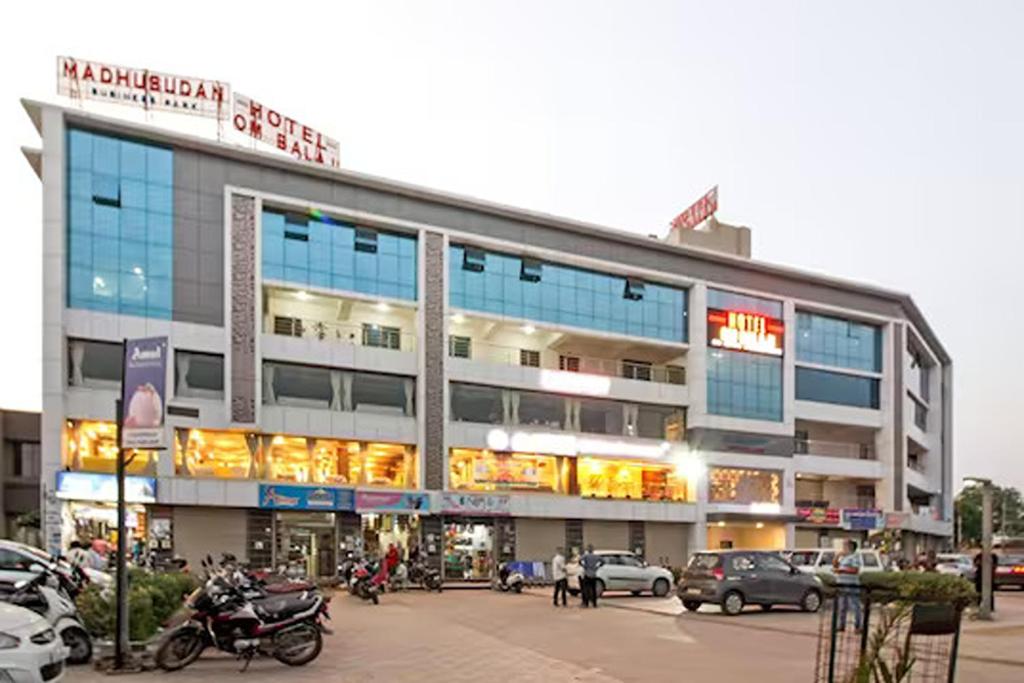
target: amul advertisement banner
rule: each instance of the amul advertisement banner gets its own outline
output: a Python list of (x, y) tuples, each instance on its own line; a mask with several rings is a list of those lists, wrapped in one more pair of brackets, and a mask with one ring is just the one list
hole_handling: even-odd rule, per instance
[(335, 168), (339, 167), (340, 147), (339, 142), (314, 129), (299, 122), (242, 94), (236, 93), (234, 97), (232, 123), (235, 130), (287, 153), (297, 159)]
[(136, 448), (155, 449), (164, 447), (165, 398), (168, 343), (166, 337), (155, 337), (126, 341), (124, 349), (122, 391), (123, 428), (120, 436), (122, 448)]
[(128, 67), (65, 56), (58, 56), (58, 94), (72, 98), (89, 99), (139, 107), (145, 109), (185, 113), (220, 119), (227, 117), (231, 94), (230, 85), (224, 82), (209, 79), (163, 73), (143, 68)]

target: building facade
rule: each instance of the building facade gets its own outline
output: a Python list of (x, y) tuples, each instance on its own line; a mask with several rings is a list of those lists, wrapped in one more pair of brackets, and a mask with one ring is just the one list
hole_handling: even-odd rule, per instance
[(9, 410), (0, 410), (0, 498), (0, 538), (15, 538), (29, 542), (37, 541), (36, 523), (27, 519), (30, 514), (39, 511), (40, 471), (41, 464), (40, 413)]
[(42, 148), (25, 152), (42, 179), (45, 276), (42, 494), (48, 544), (109, 533), (117, 393), (122, 339), (166, 335), (169, 341), (167, 450), (135, 453), (129, 465), (130, 526), (138, 547), (192, 558), (228, 550), (257, 564), (301, 563), (313, 574), (331, 575), (341, 552), (416, 547), (455, 579), (485, 579), (501, 560), (543, 560), (559, 545), (637, 549), (650, 561), (679, 566), (697, 548), (815, 546), (845, 538), (895, 538), (905, 553), (943, 543), (951, 533), (951, 361), (908, 295), (349, 172), (334, 170), (51, 105), (24, 102), (42, 138)]

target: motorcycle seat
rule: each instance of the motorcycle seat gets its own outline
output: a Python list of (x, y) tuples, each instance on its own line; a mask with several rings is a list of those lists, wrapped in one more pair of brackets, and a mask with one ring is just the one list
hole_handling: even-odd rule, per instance
[(267, 621), (280, 621), (309, 610), (315, 605), (319, 598), (315, 596), (304, 598), (288, 595), (289, 596), (275, 597), (254, 601), (255, 612), (263, 619)]

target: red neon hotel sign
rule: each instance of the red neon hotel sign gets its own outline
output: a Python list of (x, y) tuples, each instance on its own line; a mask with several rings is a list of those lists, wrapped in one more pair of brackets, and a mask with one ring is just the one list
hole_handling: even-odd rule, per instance
[(783, 356), (784, 325), (781, 320), (754, 313), (709, 309), (708, 314), (708, 342), (711, 347), (777, 356)]

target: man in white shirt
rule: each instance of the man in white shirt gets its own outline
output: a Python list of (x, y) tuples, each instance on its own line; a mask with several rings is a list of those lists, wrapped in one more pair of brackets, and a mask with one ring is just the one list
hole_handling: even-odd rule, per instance
[(558, 604), (559, 594), (561, 594), (562, 607), (567, 606), (567, 584), (566, 563), (562, 548), (557, 548), (551, 564), (552, 570), (552, 577), (554, 581), (554, 588), (553, 603), (557, 608)]

